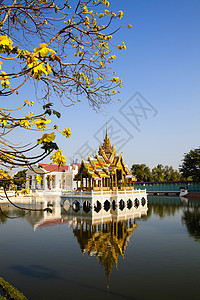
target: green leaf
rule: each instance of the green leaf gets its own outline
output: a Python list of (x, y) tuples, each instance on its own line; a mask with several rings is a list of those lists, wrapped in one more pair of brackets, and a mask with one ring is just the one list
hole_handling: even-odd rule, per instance
[(48, 103), (44, 105), (43, 104), (43, 108), (44, 110), (51, 107), (52, 105), (53, 107), (53, 103)]
[(51, 115), (52, 112), (51, 109), (47, 109), (45, 112), (46, 114)]
[(57, 116), (59, 119), (61, 116), (62, 115), (58, 112), (54, 110), (53, 109), (53, 114)]
[(56, 143), (52, 142), (43, 142), (42, 144), (44, 145), (40, 148), (43, 149), (46, 151), (44, 152), (50, 152), (52, 150), (58, 150), (59, 149)]

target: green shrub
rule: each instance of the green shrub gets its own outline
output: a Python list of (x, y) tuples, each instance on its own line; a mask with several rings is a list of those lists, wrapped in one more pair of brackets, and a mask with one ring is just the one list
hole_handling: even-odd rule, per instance
[[(2, 278), (0, 276), (0, 285), (3, 290), (10, 299), (17, 300), (28, 300), (24, 295)], [(0, 300), (6, 300), (6, 298), (0, 295)]]

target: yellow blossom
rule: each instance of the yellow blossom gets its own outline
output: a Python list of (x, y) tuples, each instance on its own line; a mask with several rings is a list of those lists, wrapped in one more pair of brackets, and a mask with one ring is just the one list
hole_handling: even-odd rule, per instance
[(128, 24), (128, 27), (129, 29), (133, 27), (132, 26), (131, 24)]
[(120, 82), (119, 81), (119, 78), (117, 77), (113, 77), (112, 81), (116, 83)]
[(114, 17), (116, 17), (116, 14), (112, 11), (111, 10), (111, 15)]
[(120, 50), (125, 49), (126, 51), (126, 47), (123, 41), (123, 45), (118, 45), (118, 49)]
[(40, 118), (39, 120), (34, 122), (35, 126), (39, 129), (45, 129), (47, 127), (46, 124), (51, 122), (51, 120), (47, 120), (44, 118)]
[(83, 8), (83, 12), (86, 13), (88, 13), (88, 10), (86, 4)]
[(54, 132), (53, 132), (49, 134), (45, 134), (38, 140), (38, 144), (40, 144), (44, 142), (50, 142), (54, 140), (55, 138), (56, 137)]
[(62, 150), (57, 150), (54, 154), (51, 158), (49, 158), (53, 160), (53, 164), (54, 163), (58, 166), (63, 166), (67, 163), (66, 162), (65, 156), (62, 155)]
[(31, 127), (31, 123), (27, 120), (22, 120), (21, 122), (20, 120), (20, 125), (26, 128)]
[(8, 50), (12, 50), (13, 49), (12, 44), (13, 46), (13, 43), (11, 39), (6, 36), (8, 35), (2, 36), (4, 35), (0, 36), (0, 53), (4, 53)]
[(6, 119), (2, 119), (0, 122), (1, 123), (1, 127), (4, 128), (5, 128), (6, 124), (7, 124), (7, 120)]
[(3, 36), (0, 36), (0, 45), (12, 45), (13, 43), (11, 39), (7, 37), (7, 35)]
[(39, 183), (40, 183), (42, 179), (42, 177), (37, 174), (35, 178), (38, 184)]
[(123, 16), (123, 11), (119, 11), (119, 18), (121, 19)]
[(0, 75), (0, 78), (3, 79), (1, 82), (2, 87), (9, 88), (10, 87), (10, 83), (8, 79), (10, 77), (6, 75), (6, 72), (2, 71), (1, 70), (2, 75)]
[(5, 173), (1, 168), (0, 173), (0, 180), (3, 180), (10, 179), (10, 175), (7, 173)]
[(23, 100), (25, 101), (23, 102), (29, 106), (33, 106), (34, 102), (35, 101)]
[(43, 43), (43, 44), (38, 45), (41, 46), (34, 49), (35, 53), (40, 55), (42, 57), (48, 56), (50, 52), (52, 53), (56, 53), (55, 51), (47, 47), (47, 44)]
[(86, 16), (84, 22), (82, 23), (86, 26), (88, 27), (86, 28), (89, 28), (90, 22), (90, 20), (88, 16)]
[(100, 60), (99, 63), (100, 64), (103, 69), (104, 67), (104, 65)]
[(62, 133), (65, 137), (66, 135), (66, 138), (69, 138), (71, 135), (70, 128), (65, 128)]
[(107, 1), (105, 1), (105, 6), (108, 7), (109, 7), (109, 2)]
[(21, 194), (27, 196), (25, 195), (30, 194), (30, 191), (28, 187), (27, 189), (23, 189), (21, 190)]
[(79, 57), (82, 57), (83, 55), (83, 51), (79, 51), (78, 53)]

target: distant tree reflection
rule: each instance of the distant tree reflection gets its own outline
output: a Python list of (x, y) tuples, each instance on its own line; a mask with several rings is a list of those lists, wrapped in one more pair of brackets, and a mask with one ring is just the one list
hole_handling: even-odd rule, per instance
[(184, 225), (185, 225), (190, 236), (192, 236), (196, 241), (200, 241), (200, 209), (199, 207), (195, 207), (193, 208), (187, 208), (184, 212), (182, 217), (182, 221)]

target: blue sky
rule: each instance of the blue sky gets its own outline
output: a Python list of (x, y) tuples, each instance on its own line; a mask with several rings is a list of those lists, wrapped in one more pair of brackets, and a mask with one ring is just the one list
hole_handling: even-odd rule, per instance
[[(91, 109), (85, 101), (70, 108), (61, 107), (61, 104), (56, 105), (63, 115), (57, 124), (63, 127), (71, 127), (72, 137), (66, 140), (62, 135), (57, 140), (67, 158), (68, 163), (71, 156), (80, 160), (79, 149), (83, 150), (87, 142), (90, 148), (94, 150), (99, 146), (98, 137), (105, 135), (101, 128), (105, 123), (107, 118), (109, 131), (114, 139), (113, 143), (118, 141), (119, 152), (123, 151), (124, 160), (130, 167), (134, 163), (145, 163), (152, 168), (160, 163), (178, 168), (184, 153), (199, 146), (200, 112), (200, 20), (200, 1), (194, 0), (169, 0), (165, 1), (155, 0), (111, 0), (109, 9), (115, 11), (121, 10), (125, 13), (122, 19), (122, 24), (132, 24), (133, 28), (129, 30), (124, 28), (116, 36), (117, 45), (124, 41), (128, 50), (118, 52), (117, 59), (112, 69), (124, 80), (124, 86), (120, 94), (115, 103), (108, 105), (103, 113), (97, 113)], [(141, 115), (137, 119), (132, 115), (121, 114), (125, 108), (131, 108), (133, 112)], [(34, 100), (34, 93), (30, 94), (30, 87), (27, 86), (22, 97), (29, 96), (29, 100)], [(146, 107), (145, 114), (137, 107), (140, 102)], [(113, 137), (112, 132), (113, 127), (120, 138)], [(24, 137), (20, 135), (23, 140), (28, 135), (24, 130)], [(122, 102), (117, 102), (119, 96)], [(139, 121), (137, 128), (134, 126)]]

